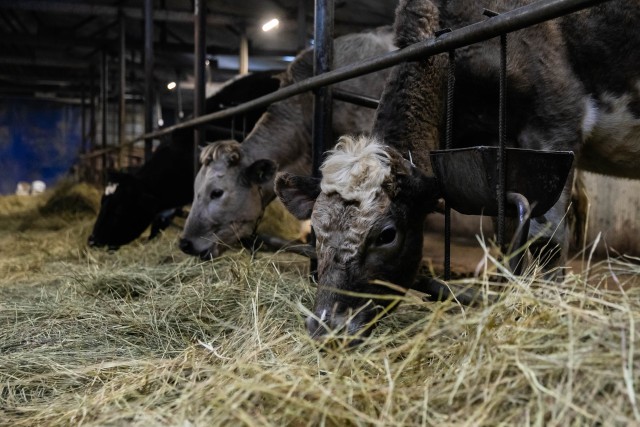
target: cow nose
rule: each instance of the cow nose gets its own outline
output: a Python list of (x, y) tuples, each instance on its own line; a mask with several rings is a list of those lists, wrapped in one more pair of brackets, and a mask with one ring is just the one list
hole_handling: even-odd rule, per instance
[(179, 246), (181, 250), (181, 251), (187, 254), (191, 255), (195, 254), (193, 252), (194, 250), (192, 242), (190, 240), (183, 238), (181, 238), (179, 242)]
[[(319, 321), (315, 316), (308, 316), (305, 322), (307, 330), (310, 336), (321, 343), (322, 348), (326, 349), (331, 348), (336, 348), (355, 347), (363, 343), (363, 337), (368, 335), (367, 333), (363, 334), (355, 335), (353, 331), (349, 331), (349, 325), (344, 323), (344, 318), (341, 318), (336, 321), (327, 318), (327, 323)], [(326, 339), (330, 331), (343, 329), (343, 333), (345, 326), (348, 332), (347, 335), (339, 332), (339, 335), (330, 339)]]
[(318, 339), (325, 335), (327, 331), (326, 327), (321, 324), (314, 316), (308, 316), (305, 321), (307, 330), (310, 336), (315, 339)]

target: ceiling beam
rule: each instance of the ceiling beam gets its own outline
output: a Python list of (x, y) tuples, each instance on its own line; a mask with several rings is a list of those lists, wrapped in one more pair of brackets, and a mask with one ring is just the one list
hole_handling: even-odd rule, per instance
[[(101, 16), (108, 16), (116, 18), (121, 10), (125, 17), (140, 20), (144, 19), (142, 8), (128, 7), (122, 7), (81, 3), (75, 3), (54, 2), (47, 0), (0, 0), (0, 9), (55, 13), (80, 15)], [(194, 15), (191, 11), (163, 10), (155, 9), (153, 16), (154, 21), (178, 22), (193, 23)], [(237, 25), (241, 20), (228, 16), (222, 16), (218, 14), (208, 14), (206, 18), (208, 25)]]
[(14, 65), (38, 67), (71, 68), (69, 69), (88, 69), (90, 62), (88, 61), (80, 61), (67, 58), (61, 59), (34, 57), (12, 56), (1, 56), (0, 59), (3, 65)]

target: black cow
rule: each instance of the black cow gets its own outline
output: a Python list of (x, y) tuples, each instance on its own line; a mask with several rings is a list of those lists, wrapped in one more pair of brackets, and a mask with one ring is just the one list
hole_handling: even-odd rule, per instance
[[(193, 133), (191, 129), (175, 131), (171, 137), (170, 141), (162, 143), (154, 152), (148, 162), (135, 174), (110, 172), (101, 204), (101, 208), (88, 241), (89, 246), (109, 246), (112, 250), (131, 242), (143, 233), (148, 226), (152, 224), (150, 238), (154, 237), (159, 231), (170, 224), (174, 210), (190, 203), (193, 198), (193, 151), (192, 147)], [(206, 101), (206, 112), (210, 113), (241, 103), (272, 92), (278, 89), (279, 82), (272, 71), (254, 73), (240, 77), (228, 83)], [(240, 117), (236, 119), (228, 118), (212, 122), (206, 131), (206, 139), (211, 141), (230, 137), (230, 128), (237, 135), (242, 134), (243, 130), (251, 130), (266, 108), (262, 107), (246, 113), (244, 120)]]

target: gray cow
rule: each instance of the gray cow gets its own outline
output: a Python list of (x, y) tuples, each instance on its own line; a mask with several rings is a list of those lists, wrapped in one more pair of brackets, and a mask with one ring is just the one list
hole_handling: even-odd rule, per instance
[[(193, 202), (179, 246), (184, 252), (204, 258), (216, 257), (230, 245), (254, 232), (267, 204), (275, 198), (273, 183), (276, 170), (309, 176), (311, 167), (311, 133), (313, 106), (313, 94), (305, 93), (271, 105), (242, 144), (232, 141), (219, 141), (204, 148), (200, 158), (202, 166), (195, 180)], [(334, 42), (334, 68), (395, 50), (391, 27), (381, 27), (375, 30), (338, 37)], [(339, 101), (334, 101), (333, 130), (336, 135), (348, 132), (369, 132), (374, 118), (374, 110)], [(379, 99), (389, 71), (381, 71), (337, 84), (337, 88)], [(313, 50), (307, 50), (299, 55), (291, 64), (283, 78), (281, 86), (285, 86), (313, 76)]]

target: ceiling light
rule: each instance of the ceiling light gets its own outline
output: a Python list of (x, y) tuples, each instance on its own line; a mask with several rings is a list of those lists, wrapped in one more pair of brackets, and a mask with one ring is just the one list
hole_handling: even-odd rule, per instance
[(262, 26), (262, 30), (266, 32), (278, 27), (279, 25), (279, 20), (274, 18), (274, 19), (271, 20), (267, 22)]
[(168, 90), (172, 90), (177, 86), (176, 82), (171, 82), (167, 84), (167, 88)]

